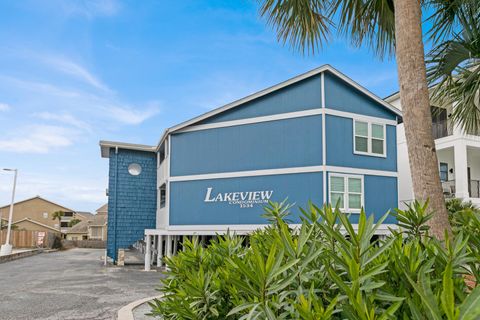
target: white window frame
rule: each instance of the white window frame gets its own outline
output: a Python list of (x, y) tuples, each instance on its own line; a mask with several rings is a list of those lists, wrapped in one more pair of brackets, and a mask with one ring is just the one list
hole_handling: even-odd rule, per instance
[[(386, 158), (386, 143), (387, 139), (386, 132), (386, 124), (384, 123), (363, 119), (357, 118), (359, 119), (353, 118), (353, 153), (355, 154)], [(356, 150), (356, 133), (355, 135), (356, 129), (356, 122), (362, 122), (367, 124), (367, 132), (368, 130), (367, 137), (367, 152), (359, 151)], [(380, 140), (380, 139), (372, 137), (372, 125), (378, 125), (383, 127), (383, 154), (373, 153), (372, 150), (372, 139)]]
[[(339, 177), (344, 179), (344, 193), (343, 191), (344, 199), (344, 208), (339, 208), (342, 212), (349, 213), (360, 213), (361, 209), (354, 208), (352, 209), (349, 208), (349, 197), (348, 186), (349, 178), (361, 179), (361, 208), (364, 208), (364, 199), (365, 195), (364, 182), (364, 176), (362, 175), (347, 174), (335, 173), (329, 173), (328, 194), (328, 201), (333, 207), (337, 205), (331, 202), (331, 196), (332, 192), (331, 183), (332, 177)], [(335, 193), (339, 193), (337, 190)]]

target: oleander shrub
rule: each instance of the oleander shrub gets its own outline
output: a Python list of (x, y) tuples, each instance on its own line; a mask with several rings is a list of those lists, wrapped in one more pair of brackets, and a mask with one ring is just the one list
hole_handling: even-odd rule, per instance
[(479, 281), (479, 216), (473, 211), (466, 211), (455, 221), (454, 236), (448, 235), (443, 243), (429, 236), (429, 229), (426, 223), (431, 217), (427, 205), (415, 202), (406, 210), (395, 210), (400, 229), (381, 239), (374, 235), (389, 213), (375, 222), (373, 216), (368, 216), (362, 211), (359, 216), (358, 229), (354, 228), (347, 215), (329, 206), (320, 208), (311, 203), (302, 213), (302, 222), (300, 228), (293, 230), (287, 223), (290, 207), (283, 203), (269, 203), (265, 216), (272, 222), (268, 228), (254, 232), (248, 239), (230, 234), (219, 236), (204, 247), (197, 242), (186, 241), (185, 250), (166, 260), (169, 269), (159, 289), (164, 295), (162, 299), (153, 301), (151, 315), (164, 319), (356, 319), (364, 320), (383, 319), (480, 319), (480, 287), (470, 288), (465, 281), (466, 276)]

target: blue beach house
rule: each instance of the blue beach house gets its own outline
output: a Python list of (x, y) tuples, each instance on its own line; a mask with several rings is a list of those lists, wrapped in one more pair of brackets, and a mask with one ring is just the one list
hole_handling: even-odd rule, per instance
[[(262, 209), (269, 200), (281, 201), (286, 198), (297, 206), (306, 206), (309, 200), (319, 205), (339, 202), (343, 211), (350, 213), (354, 223), (361, 208), (379, 217), (398, 205), (396, 128), (401, 112), (329, 65), (325, 65), (165, 130), (158, 145), (152, 146), (106, 141), (100, 141), (102, 157), (109, 158), (108, 255), (116, 261), (118, 249), (126, 248), (141, 239), (146, 239), (146, 268), (165, 255), (173, 255), (184, 236), (210, 236), (230, 230), (239, 234), (246, 234), (266, 224)], [(292, 220), (299, 223), (299, 210), (293, 210)], [(395, 220), (387, 220), (380, 232), (388, 232), (387, 226)]]

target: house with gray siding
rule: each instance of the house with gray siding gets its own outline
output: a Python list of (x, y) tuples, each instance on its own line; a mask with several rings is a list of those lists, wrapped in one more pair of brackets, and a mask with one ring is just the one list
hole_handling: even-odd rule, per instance
[[(141, 239), (146, 241), (146, 268), (155, 263), (160, 266), (162, 256), (175, 254), (185, 236), (210, 236), (230, 231), (239, 234), (247, 234), (266, 225), (267, 221), (261, 215), (268, 200), (281, 202), (285, 199), (296, 205), (290, 218), (293, 224), (301, 223), (299, 207), (304, 207), (311, 201), (319, 205), (326, 203), (339, 204), (342, 211), (351, 213), (352, 222), (356, 223), (361, 208), (378, 218), (398, 205), (396, 128), (401, 112), (329, 65), (325, 65), (172, 127), (164, 132), (158, 144), (153, 146), (106, 141), (100, 141), (102, 157), (109, 159), (108, 244), (108, 255), (116, 261), (118, 251)], [(385, 234), (396, 221), (390, 216), (378, 231)]]

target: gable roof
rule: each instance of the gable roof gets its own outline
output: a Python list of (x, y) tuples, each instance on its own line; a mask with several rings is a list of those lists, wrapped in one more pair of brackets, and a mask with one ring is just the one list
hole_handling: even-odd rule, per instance
[[(59, 204), (44, 198), (38, 195), (36, 196), (22, 200), (15, 202), (14, 201), (14, 206), (18, 204), (36, 199), (40, 199), (41, 200), (55, 205), (60, 207), (67, 210), (64, 210), (70, 212), (75, 212), (75, 210), (71, 209)], [(6, 204), (8, 205), (1, 206), (0, 209), (2, 209), (10, 206), (10, 204)]]
[(101, 156), (105, 158), (109, 158), (109, 148), (116, 148), (152, 152), (156, 152), (169, 134), (175, 132), (211, 117), (226, 111), (240, 106), (246, 103), (264, 96), (288, 86), (306, 79), (320, 74), (323, 72), (328, 71), (384, 107), (398, 116), (402, 117), (402, 112), (391, 104), (374, 94), (367, 89), (356, 82), (330, 65), (326, 64), (277, 84), (247, 96), (188, 120), (166, 129), (162, 135), (160, 140), (156, 146), (107, 141), (100, 141), (101, 151)]
[(92, 217), (87, 220), (84, 220), (78, 223), (73, 226), (66, 232), (67, 234), (76, 233), (88, 233), (88, 228), (90, 227), (94, 227), (105, 226), (106, 224), (106, 214), (95, 214), (97, 215), (92, 215)]
[(56, 232), (60, 232), (59, 230), (55, 228), (39, 222), (35, 220), (31, 219), (27, 217), (17, 221), (13, 222), (12, 221), (12, 225), (14, 225), (21, 222), (26, 221), (30, 222), (34, 224), (36, 224), (43, 227), (53, 230)]
[(85, 220), (78, 223), (73, 226), (68, 230), (66, 232), (67, 234), (76, 233), (88, 233), (88, 221)]
[(166, 130), (162, 136), (158, 145), (158, 148), (168, 134), (182, 129), (193, 124), (201, 121), (218, 114), (242, 105), (243, 104), (261, 97), (288, 86), (326, 71), (330, 72), (353, 87), (383, 106), (398, 116), (402, 116), (402, 112), (387, 102), (371, 92), (362, 86), (330, 65), (327, 64), (302, 74), (265, 89), (240, 99), (191, 119), (181, 123)]
[(108, 203), (106, 203), (97, 209), (96, 210), (97, 214), (100, 213), (107, 213), (108, 211)]

